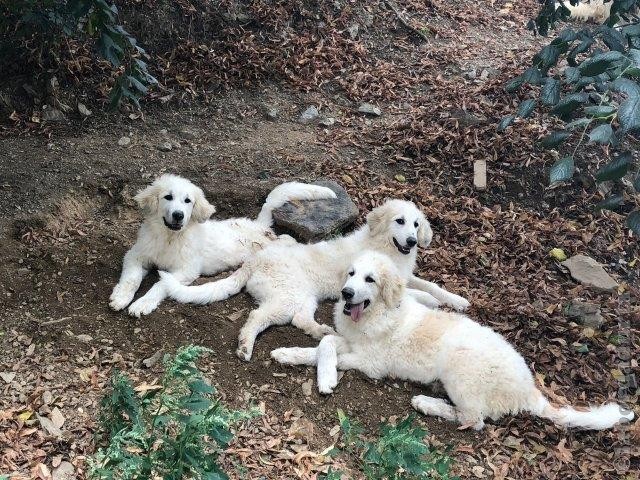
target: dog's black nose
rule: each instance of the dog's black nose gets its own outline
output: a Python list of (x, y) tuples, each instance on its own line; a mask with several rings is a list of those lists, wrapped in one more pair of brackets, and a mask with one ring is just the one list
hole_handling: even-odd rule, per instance
[(343, 299), (348, 301), (349, 300), (353, 298), (355, 293), (353, 289), (348, 287), (344, 287), (341, 292)]
[(410, 237), (406, 239), (406, 243), (408, 247), (414, 247), (417, 243), (417, 242), (416, 238), (412, 237)]
[(181, 211), (175, 211), (172, 213), (172, 217), (175, 222), (179, 222), (183, 220), (184, 216), (184, 213)]

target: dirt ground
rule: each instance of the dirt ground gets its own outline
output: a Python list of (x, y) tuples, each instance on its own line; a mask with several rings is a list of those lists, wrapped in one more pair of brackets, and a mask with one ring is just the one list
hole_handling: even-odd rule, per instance
[[(283, 345), (312, 345), (314, 341), (292, 327), (271, 329), (259, 337), (252, 362), (244, 363), (234, 355), (238, 330), (253, 304), (247, 293), (205, 308), (166, 302), (150, 315), (137, 320), (108, 308), (108, 297), (119, 275), (122, 256), (133, 243), (140, 218), (131, 196), (160, 172), (180, 173), (202, 187), (218, 211), (216, 218), (256, 215), (268, 191), (283, 180), (330, 177), (344, 184), (363, 213), (388, 195), (409, 198), (423, 205), (435, 231), (433, 246), (420, 257), (419, 273), (471, 299), (471, 316), (503, 333), (520, 350), (551, 397), (581, 405), (616, 399), (620, 377), (619, 342), (621, 320), (630, 320), (625, 346), (631, 349), (636, 373), (639, 329), (636, 278), (637, 240), (627, 235), (621, 214), (594, 215), (590, 208), (595, 193), (577, 182), (565, 192), (546, 189), (544, 167), (549, 158), (523, 144), (546, 127), (524, 127), (509, 140), (499, 139), (485, 151), (481, 135), (459, 118), (449, 133), (434, 124), (421, 124), (420, 115), (399, 100), (383, 103), (382, 118), (364, 118), (344, 96), (315, 92), (304, 93), (273, 82), (253, 90), (234, 90), (218, 95), (207, 105), (153, 107), (140, 118), (101, 115), (55, 128), (46, 135), (6, 135), (0, 139), (0, 350), (0, 411), (2, 467), (17, 478), (37, 478), (43, 464), (52, 471), (63, 460), (74, 464), (76, 478), (85, 478), (87, 456), (92, 453), (98, 401), (114, 368), (123, 370), (139, 381), (152, 381), (160, 373), (160, 364), (148, 369), (140, 363), (160, 350), (172, 353), (177, 346), (194, 343), (214, 349), (203, 366), (227, 403), (236, 407), (260, 404), (267, 414), (242, 430), (226, 457), (227, 464), (244, 463), (247, 478), (313, 478), (334, 461), (321, 453), (338, 440), (334, 429), (338, 407), (363, 423), (371, 435), (379, 423), (410, 414), (410, 398), (420, 391), (445, 396), (438, 386), (423, 387), (400, 381), (372, 381), (355, 372), (346, 372), (335, 394), (325, 397), (303, 383), (315, 378), (313, 369), (281, 367), (270, 362), (269, 351)], [(566, 431), (525, 415), (500, 420), (481, 432), (458, 430), (454, 424), (420, 416), (434, 447), (450, 446), (462, 478), (637, 478), (638, 424), (600, 433)], [(433, 50), (403, 54), (402, 41), (387, 56), (415, 66), (416, 55), (435, 60), (442, 51), (475, 49), (474, 62), (448, 62), (444, 76), (460, 78), (470, 69), (495, 69), (514, 64), (537, 44), (520, 22), (506, 17), (489, 24), (447, 17), (463, 39), (434, 39)], [(619, 294), (594, 293), (577, 284), (547, 253), (554, 246), (595, 257), (622, 284)], [(480, 89), (473, 103), (429, 103), (430, 89), (439, 102), (437, 85), (413, 85), (413, 95), (422, 95), (421, 112), (432, 109), (447, 123), (456, 108), (486, 116), (483, 126), (496, 120), (491, 109), (502, 100), (491, 93), (510, 73), (497, 69), (494, 80), (469, 80), (466, 87)], [(572, 298), (597, 302), (603, 310), (604, 326), (589, 330), (564, 315), (564, 308)], [(312, 103), (339, 119), (334, 128), (298, 124), (299, 112)], [(402, 121), (413, 131), (424, 129), (426, 147), (409, 159), (408, 146), (393, 136)], [(472, 164), (489, 152), (489, 190), (477, 193), (472, 187)], [(53, 437), (39, 427), (34, 413), (47, 417), (57, 407), (65, 419), (62, 437)], [(407, 32), (397, 31), (375, 41), (391, 43)], [(320, 321), (331, 323), (329, 304), (318, 312)], [(279, 108), (278, 119), (270, 120), (263, 114), (267, 107)], [(584, 151), (585, 158), (598, 163), (601, 152)], [(152, 273), (142, 285), (141, 294), (158, 278)], [(302, 419), (308, 420), (303, 435), (293, 432)], [(169, 141), (172, 151), (161, 152), (157, 145)], [(34, 414), (18, 422), (15, 417), (24, 411)], [(127, 146), (117, 144), (123, 135), (132, 139)], [(482, 9), (504, 8), (486, 1)], [(473, 7), (462, 1), (460, 15)]]

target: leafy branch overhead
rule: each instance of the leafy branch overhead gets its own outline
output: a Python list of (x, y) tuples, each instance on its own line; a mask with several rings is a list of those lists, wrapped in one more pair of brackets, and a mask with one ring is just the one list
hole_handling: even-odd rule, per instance
[[(590, 26), (575, 23), (562, 31), (533, 57), (532, 66), (504, 86), (508, 92), (515, 92), (529, 85), (531, 97), (522, 101), (516, 113), (503, 117), (497, 130), (505, 130), (518, 118), (528, 118), (539, 106), (564, 123), (564, 127), (542, 138), (539, 143), (542, 148), (556, 148), (570, 140), (573, 140), (573, 153), (555, 162), (550, 171), (549, 180), (552, 185), (572, 179), (578, 160), (573, 156), (582, 142), (606, 146), (615, 152), (611, 160), (594, 174), (597, 182), (613, 181), (620, 182), (628, 173), (636, 170), (632, 153), (627, 151), (629, 142), (636, 141), (635, 136), (640, 130), (640, 19), (637, 15), (639, 0), (611, 0), (610, 17), (602, 25)], [(561, 2), (546, 0), (537, 18), (530, 23), (530, 28), (545, 36), (558, 24), (571, 18), (567, 4), (576, 5), (579, 0), (565, 0)], [(597, 208), (618, 209), (624, 202), (624, 195), (615, 194), (599, 203)], [(640, 236), (638, 225), (639, 209), (629, 215), (627, 225)], [(635, 197), (640, 190), (640, 178), (637, 173), (632, 181)]]
[[(120, 22), (117, 7), (106, 0), (49, 0), (45, 2), (37, 0), (18, 0), (7, 3), (5, 17), (0, 19), (1, 32), (11, 31), (13, 43), (9, 46), (0, 41), (0, 48), (5, 47), (16, 50), (18, 45), (25, 44), (33, 38), (37, 39), (40, 50), (38, 57), (54, 57), (51, 46), (66, 37), (81, 37), (94, 39), (98, 52), (119, 73), (110, 94), (110, 106), (115, 109), (124, 98), (139, 106), (139, 99), (146, 94), (150, 86), (157, 84), (157, 80), (149, 73), (147, 64), (143, 59), (147, 58), (146, 52), (137, 43), (136, 39), (126, 31)], [(27, 58), (33, 57), (33, 52), (29, 51)]]

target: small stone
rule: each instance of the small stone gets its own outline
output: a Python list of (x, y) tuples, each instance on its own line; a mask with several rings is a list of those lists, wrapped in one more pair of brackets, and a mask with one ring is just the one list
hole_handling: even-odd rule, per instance
[(55, 427), (59, 429), (62, 427), (66, 420), (60, 411), (56, 406), (51, 412), (49, 416), (51, 421)]
[(303, 393), (305, 396), (309, 396), (312, 394), (313, 380), (314, 379), (308, 379), (307, 381), (303, 382), (301, 386), (302, 388)]
[(55, 425), (49, 418), (38, 415), (37, 414), (37, 418), (41, 426), (48, 435), (58, 438), (62, 437), (62, 431), (57, 427)]
[(334, 235), (355, 222), (359, 214), (358, 208), (352, 201), (344, 188), (333, 181), (318, 181), (313, 184), (325, 186), (332, 189), (336, 194), (338, 198), (321, 200), (289, 202), (273, 211), (274, 222), (277, 226), (287, 229), (304, 241), (316, 241)]
[(315, 106), (309, 106), (301, 115), (299, 119), (300, 123), (307, 124), (316, 121), (319, 116), (319, 112)]
[(3, 381), (8, 384), (12, 382), (16, 375), (16, 373), (14, 372), (4, 372), (0, 373), (0, 379), (1, 377)]
[(269, 120), (274, 121), (277, 119), (279, 112), (277, 108), (273, 107), (266, 107), (265, 110), (265, 117)]
[(126, 146), (130, 144), (131, 143), (131, 139), (127, 136), (122, 136), (118, 141), (118, 145), (121, 146)]
[(589, 303), (576, 300), (572, 300), (566, 309), (566, 315), (571, 318), (576, 318), (583, 326), (598, 330), (604, 323), (604, 318), (602, 317), (600, 307), (596, 304)]
[(84, 334), (81, 334), (76, 336), (76, 338), (82, 342), (87, 343), (91, 342), (93, 339), (90, 335)]
[(608, 291), (615, 291), (619, 285), (604, 269), (601, 264), (589, 257), (584, 255), (576, 255), (561, 263), (564, 266), (569, 269), (570, 274), (575, 280), (588, 287), (591, 287), (597, 290)]
[(193, 130), (186, 128), (182, 128), (179, 133), (182, 138), (189, 140), (194, 140), (198, 139), (198, 134)]
[(323, 117), (319, 122), (319, 124), (324, 125), (322, 126), (330, 127), (334, 125), (336, 121), (335, 118), (331, 117)]
[(406, 181), (406, 177), (404, 175), (400, 174), (397, 174), (394, 176), (395, 180), (396, 180), (401, 183), (405, 183)]
[(347, 30), (351, 39), (355, 39), (358, 37), (359, 31), (359, 25), (357, 24), (353, 24), (347, 28)]
[(476, 160), (474, 163), (474, 176), (473, 180), (474, 186), (477, 190), (486, 190), (487, 186), (487, 166), (485, 160)]
[(383, 113), (382, 112), (380, 108), (372, 104), (368, 103), (362, 103), (358, 108), (358, 112), (374, 116), (379, 116)]
[(44, 392), (42, 396), (42, 400), (45, 405), (47, 405), (51, 404), (53, 400), (53, 396), (51, 392), (51, 391), (48, 390)]
[(85, 117), (92, 115), (92, 111), (87, 108), (83, 103), (78, 103), (77, 107), (80, 114)]
[(53, 470), (52, 475), (52, 480), (74, 480), (75, 477), (74, 472), (74, 466), (69, 462), (63, 460), (58, 467)]
[(143, 365), (147, 368), (151, 368), (161, 359), (163, 354), (163, 350), (161, 349), (160, 349), (150, 357), (145, 359), (142, 361)]
[(48, 122), (62, 122), (66, 121), (65, 115), (59, 110), (49, 106), (47, 106), (42, 113), (42, 120)]
[(168, 142), (163, 142), (161, 143), (157, 146), (158, 150), (162, 151), (163, 152), (168, 152), (172, 150), (173, 148), (171, 142), (166, 141)]

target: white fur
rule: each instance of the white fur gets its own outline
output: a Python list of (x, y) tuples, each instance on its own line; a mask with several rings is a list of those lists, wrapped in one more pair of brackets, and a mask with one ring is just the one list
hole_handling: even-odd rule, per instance
[[(564, 0), (564, 5), (571, 13), (571, 18), (582, 22), (592, 21), (598, 23), (604, 23), (609, 18), (611, 7), (614, 1), (605, 2), (602, 0), (583, 0), (576, 5), (571, 5), (570, 0)], [(560, 7), (560, 2), (556, 2), (556, 9)]]
[(432, 283), (419, 279), (412, 274), (416, 262), (417, 248), (413, 247), (402, 253), (399, 249), (415, 242), (425, 248), (431, 241), (432, 233), (429, 223), (412, 202), (398, 200), (390, 200), (368, 213), (367, 224), (348, 236), (308, 245), (274, 242), (247, 261), (236, 274), (233, 280), (225, 280), (197, 286), (186, 287), (164, 275), (162, 280), (169, 295), (177, 300), (203, 304), (223, 299), (239, 291), (246, 280), (246, 290), (259, 302), (259, 308), (251, 312), (239, 335), (238, 356), (248, 361), (251, 357), (256, 337), (269, 326), (291, 323), (317, 339), (334, 331), (330, 326), (317, 324), (314, 315), (319, 301), (338, 297), (345, 272), (344, 268), (364, 249), (374, 249), (388, 254), (412, 287), (421, 290), (415, 294), (431, 308), (446, 303), (457, 309), (465, 309), (470, 304), (463, 298), (452, 294)]
[[(201, 189), (186, 179), (173, 175), (163, 175), (136, 195), (135, 199), (146, 214), (135, 244), (124, 257), (122, 274), (110, 297), (110, 306), (115, 310), (122, 310), (130, 304), (144, 277), (153, 266), (172, 273), (176, 281), (187, 284), (202, 275), (213, 275), (229, 269), (236, 268), (254, 252), (262, 248), (276, 238), (270, 227), (272, 222), (272, 210), (291, 200), (302, 200), (335, 198), (335, 193), (326, 187), (290, 182), (278, 186), (269, 194), (257, 220), (239, 218), (217, 221), (208, 219), (215, 211), (215, 207), (207, 201)], [(155, 309), (166, 296), (163, 286), (159, 281), (142, 297), (129, 306), (128, 313), (137, 317), (148, 314)], [(184, 216), (178, 226), (173, 212), (179, 212)], [(289, 243), (294, 241), (288, 236)]]
[[(317, 349), (283, 348), (272, 351), (272, 357), (282, 363), (312, 365), (317, 362), (319, 391), (331, 394), (337, 383), (336, 369), (357, 369), (372, 378), (394, 377), (427, 384), (440, 379), (453, 405), (441, 399), (419, 395), (412, 399), (412, 407), (428, 415), (434, 415), (481, 429), (485, 418), (497, 419), (504, 415), (527, 411), (563, 426), (587, 429), (606, 429), (623, 420), (633, 420), (634, 414), (613, 403), (579, 412), (568, 405), (560, 408), (552, 406), (536, 386), (532, 375), (523, 358), (501, 335), (460, 314), (427, 309), (405, 293), (403, 277), (390, 259), (376, 252), (365, 252), (353, 264), (345, 285), (354, 291), (353, 302), (371, 301), (358, 322), (343, 313), (344, 300), (336, 305), (334, 316), (338, 336), (324, 336)], [(366, 282), (366, 276), (372, 276), (375, 282)]]

